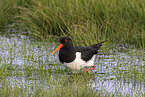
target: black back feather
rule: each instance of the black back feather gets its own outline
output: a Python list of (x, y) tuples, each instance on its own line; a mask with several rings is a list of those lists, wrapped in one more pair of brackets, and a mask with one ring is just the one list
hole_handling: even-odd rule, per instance
[(101, 42), (97, 44), (92, 45), (83, 47), (79, 46), (74, 47), (75, 52), (81, 52), (81, 59), (82, 59), (87, 62), (88, 61), (93, 57), (93, 55), (97, 54), (98, 52), (98, 51), (102, 45), (102, 43), (106, 42), (104, 41), (102, 42)]

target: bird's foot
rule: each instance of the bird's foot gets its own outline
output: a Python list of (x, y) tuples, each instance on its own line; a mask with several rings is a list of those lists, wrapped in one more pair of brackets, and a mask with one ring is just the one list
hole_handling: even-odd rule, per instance
[(91, 71), (89, 70), (94, 70), (96, 67), (96, 65), (93, 65), (93, 67), (88, 69), (85, 69), (84, 72)]

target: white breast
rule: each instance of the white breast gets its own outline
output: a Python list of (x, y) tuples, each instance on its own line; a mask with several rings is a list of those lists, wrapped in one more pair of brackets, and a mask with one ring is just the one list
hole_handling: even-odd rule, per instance
[(95, 56), (97, 55), (95, 55), (88, 61), (87, 62), (82, 60), (81, 57), (81, 53), (80, 52), (76, 52), (76, 57), (74, 61), (70, 63), (65, 63), (65, 61), (63, 65), (68, 68), (73, 70), (77, 70), (83, 68), (87, 66), (93, 66), (94, 64)]

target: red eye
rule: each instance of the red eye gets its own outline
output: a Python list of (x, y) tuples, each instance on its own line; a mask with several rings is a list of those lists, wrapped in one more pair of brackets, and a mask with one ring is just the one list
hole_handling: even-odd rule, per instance
[(68, 40), (65, 40), (66, 43)]

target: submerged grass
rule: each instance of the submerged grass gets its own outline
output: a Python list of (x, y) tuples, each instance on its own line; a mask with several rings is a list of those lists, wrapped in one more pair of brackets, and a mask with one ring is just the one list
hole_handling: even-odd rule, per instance
[(68, 75), (69, 71), (58, 63), (58, 59), (57, 54), (53, 56), (51, 55), (53, 44), (48, 42), (30, 41), (27, 36), (21, 35), (21, 38), (11, 37), (5, 37), (7, 36), (0, 37), (0, 56), (1, 54), (0, 62), (0, 96), (9, 96), (13, 97), (22, 96), (29, 96), (33, 97), (37, 96), (42, 97), (68, 97), (68, 96), (72, 97), (76, 96), (79, 97), (83, 96), (92, 97), (104, 96), (108, 97), (108, 96), (112, 97), (113, 96), (117, 97), (120, 96), (125, 97), (132, 96), (144, 96), (144, 82), (145, 84), (144, 74), (145, 66), (144, 51), (137, 51), (130, 49), (124, 56), (120, 54), (120, 50), (125, 47), (115, 46), (118, 50), (113, 52), (110, 49), (111, 54), (102, 54), (98, 55), (96, 61), (97, 69), (89, 73), (85, 73), (81, 72), (77, 74), (69, 74)]
[[(43, 40), (45, 38), (49, 37), (49, 39), (53, 39), (53, 35), (62, 36), (67, 35), (73, 38), (75, 43), (84, 45), (93, 44), (97, 42), (99, 42), (103, 40), (107, 40), (110, 42), (122, 43), (135, 44), (140, 48), (144, 48), (145, 44), (145, 21), (144, 23), (145, 17), (145, 1), (143, 0), (120, 0), (122, 1), (114, 0), (78, 0), (42, 0), (30, 0), (32, 1), (24, 0), (2, 0), (0, 8), (2, 12), (0, 13), (2, 17), (1, 18), (1, 23), (3, 18), (8, 18), (12, 21), (14, 25), (22, 31), (28, 31), (37, 37), (39, 37)], [(8, 10), (3, 10), (6, 9)]]
[[(123, 1), (115, 0), (54, 0), (1, 0), (0, 5), (0, 24), (3, 25), (11, 24), (13, 28), (14, 27), (21, 31), (27, 31), (44, 41), (39, 42), (34, 40), (30, 41), (28, 37), (23, 35), (17, 36), (21, 38), (19, 39), (11, 36), (8, 38), (4, 36), (0, 38), (0, 96), (10, 96), (14, 97), (21, 96), (37, 96), (50, 97), (61, 96), (63, 97), (68, 96), (72, 97), (76, 96), (80, 97), (81, 96), (93, 97), (104, 96), (109, 97), (113, 96), (117, 97), (120, 96), (124, 97), (135, 96), (145, 96), (144, 88), (145, 78), (144, 80), (145, 60), (145, 51), (143, 50), (145, 46), (145, 9), (145, 0), (121, 0)], [(64, 36), (65, 35), (70, 36), (74, 42), (75, 45), (88, 45), (107, 40), (107, 42), (102, 47), (101, 51), (109, 51), (102, 54), (98, 55), (96, 63), (97, 67), (95, 71), (88, 73), (73, 74), (69, 75), (69, 71), (62, 66), (58, 62), (57, 55), (52, 56), (51, 54), (54, 44), (48, 42), (45, 38), (50, 40), (54, 40), (54, 36), (58, 41), (60, 36)], [(142, 50), (137, 50), (131, 45), (125, 45), (128, 44), (134, 44)], [(118, 44), (113, 44), (115, 42)], [(120, 46), (119, 44), (124, 45)]]

